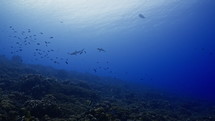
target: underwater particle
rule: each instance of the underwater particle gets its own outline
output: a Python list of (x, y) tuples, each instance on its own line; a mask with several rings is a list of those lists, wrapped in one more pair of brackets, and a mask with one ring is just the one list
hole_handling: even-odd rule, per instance
[(104, 52), (106, 51), (102, 48), (98, 48), (96, 49), (100, 52)]
[(68, 64), (67, 60), (65, 63)]
[(19, 51), (22, 51), (22, 49), (19, 49)]
[(110, 68), (108, 67), (102, 69), (107, 70)]
[(40, 45), (40, 43), (37, 43), (37, 45)]
[(146, 17), (142, 14), (139, 14), (138, 16), (143, 19)]
[(201, 48), (202, 51), (206, 50), (204, 49), (206, 48)]
[(209, 56), (210, 54), (212, 57), (213, 53), (214, 52), (209, 52)]
[(60, 23), (65, 23), (62, 21), (60, 21)]
[(12, 26), (9, 26), (9, 28), (12, 28)]
[(42, 35), (45, 33), (41, 32), (39, 33)]
[(50, 39), (53, 39), (55, 37), (50, 37)]

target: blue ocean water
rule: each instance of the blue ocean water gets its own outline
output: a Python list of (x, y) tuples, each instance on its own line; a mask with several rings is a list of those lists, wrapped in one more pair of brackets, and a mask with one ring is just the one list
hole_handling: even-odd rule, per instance
[(112, 0), (81, 0), (77, 1), (73, 0), (48, 0), (44, 1), (40, 0), (0, 0), (0, 54), (3, 54), (10, 58), (14, 55), (18, 55), (22, 57), (25, 63), (34, 64), (40, 64), (60, 69), (70, 70), (115, 78), (132, 82), (137, 84), (148, 85), (160, 89), (200, 98), (205, 98), (210, 100), (215, 99), (214, 94), (215, 90), (215, 2), (212, 0), (192, 0), (186, 1), (176, 0), (172, 1), (164, 0), (120, 0), (116, 1)]

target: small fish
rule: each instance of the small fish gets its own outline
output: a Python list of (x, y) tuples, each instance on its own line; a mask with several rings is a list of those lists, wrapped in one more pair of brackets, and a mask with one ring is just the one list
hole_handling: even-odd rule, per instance
[(214, 52), (209, 52), (209, 56), (210, 54), (212, 57), (213, 53)]
[(46, 43), (44, 44), (49, 44), (51, 43), (47, 41), (43, 41)]
[(55, 37), (50, 37), (50, 39), (53, 39)]
[(139, 14), (138, 16), (143, 19), (146, 17), (142, 14)]
[(96, 68), (95, 70), (94, 68), (94, 72), (97, 72)]
[(102, 48), (98, 48), (96, 49), (100, 52), (104, 52), (106, 51)]
[(24, 32), (23, 30), (21, 34), (24, 35), (25, 31)]
[(84, 53), (86, 54), (86, 51), (83, 49), (78, 51), (77, 50), (71, 53), (67, 53), (70, 55), (75, 55), (80, 54), (80, 55)]
[(77, 51), (75, 51), (71, 53), (67, 53), (70, 55), (76, 55), (80, 53)]

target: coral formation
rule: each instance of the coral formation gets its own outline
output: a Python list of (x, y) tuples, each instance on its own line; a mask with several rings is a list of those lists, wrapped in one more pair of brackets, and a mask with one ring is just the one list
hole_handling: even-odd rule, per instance
[(15, 57), (11, 60), (9, 60), (3, 56), (0, 56), (0, 120), (3, 121), (183, 121), (215, 121), (215, 105), (212, 103), (196, 100), (196, 101), (180, 97), (164, 94), (141, 87), (118, 80), (104, 78), (91, 75), (88, 75), (75, 72), (69, 72), (40, 66), (30, 65), (24, 65), (19, 57)]

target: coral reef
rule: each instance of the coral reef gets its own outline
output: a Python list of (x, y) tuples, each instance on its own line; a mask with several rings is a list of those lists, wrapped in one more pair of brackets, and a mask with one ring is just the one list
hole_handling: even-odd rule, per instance
[(215, 105), (212, 103), (204, 101), (193, 100), (186, 98), (179, 97), (154, 91), (138, 85), (131, 84), (118, 80), (110, 79), (74, 72), (69, 72), (62, 70), (57, 70), (47, 67), (23, 64), (20, 57), (14, 57), (10, 60), (3, 56), (0, 56), (0, 121), (215, 121)]

